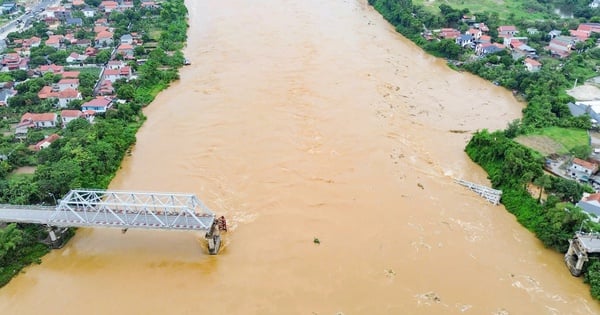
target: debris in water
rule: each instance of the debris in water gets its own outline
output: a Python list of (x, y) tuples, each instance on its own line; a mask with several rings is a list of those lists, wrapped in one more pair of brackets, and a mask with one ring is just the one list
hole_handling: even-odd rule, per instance
[(417, 183), (417, 186), (421, 188), (422, 189), (424, 189), (424, 187), (421, 183)]
[(319, 239), (315, 237), (313, 241), (314, 244), (320, 245), (320, 240)]

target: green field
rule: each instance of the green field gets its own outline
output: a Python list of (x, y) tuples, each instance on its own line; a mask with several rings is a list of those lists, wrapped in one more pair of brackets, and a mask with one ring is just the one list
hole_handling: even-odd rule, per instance
[(511, 17), (511, 20), (523, 20), (546, 19), (553, 18), (541, 4), (534, 0), (447, 0), (443, 1), (429, 0), (413, 0), (413, 3), (419, 5), (429, 8), (434, 12), (438, 13), (440, 12), (439, 7), (440, 4), (446, 4), (456, 9), (461, 9), (468, 8), (471, 13), (486, 12), (496, 12), (501, 20)]
[(587, 133), (585, 130), (575, 129), (569, 129), (557, 127), (552, 127), (548, 128), (542, 129), (530, 134), (518, 137), (514, 140), (537, 151), (544, 155), (548, 155), (554, 153), (565, 154), (575, 147), (589, 145), (589, 138)]

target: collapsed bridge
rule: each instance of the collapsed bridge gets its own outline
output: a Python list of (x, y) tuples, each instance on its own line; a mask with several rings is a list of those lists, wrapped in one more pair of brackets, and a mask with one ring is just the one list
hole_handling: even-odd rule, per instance
[(221, 244), (220, 231), (227, 229), (224, 217), (219, 218), (193, 194), (149, 192), (137, 192), (108, 190), (78, 189), (69, 191), (63, 198), (58, 201), (56, 206), (21, 206), (5, 204), (0, 205), (0, 221), (7, 222), (30, 223), (47, 225), (49, 229), (49, 235), (53, 244), (57, 244), (60, 236), (66, 227), (107, 227), (120, 228), (124, 230), (131, 228), (173, 230), (206, 231), (205, 237), (208, 243), (208, 250), (210, 254), (217, 254)]

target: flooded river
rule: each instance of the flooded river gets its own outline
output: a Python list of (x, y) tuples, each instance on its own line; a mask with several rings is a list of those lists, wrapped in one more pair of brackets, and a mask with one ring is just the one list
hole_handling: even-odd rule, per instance
[(193, 64), (181, 70), (181, 80), (159, 95), (146, 111), (148, 119), (139, 133), (137, 144), (112, 183), (112, 189), (194, 192), (217, 214), (227, 216), (231, 227), (219, 256), (207, 255), (202, 233), (130, 230), (124, 235), (117, 229), (81, 229), (67, 246), (44, 257), (42, 264), (29, 268), (0, 291), (0, 314), (497, 314), (600, 314), (600, 305), (589, 297), (588, 287), (568, 273), (559, 254), (545, 249), (500, 206), (494, 206), (453, 182), (454, 177), (487, 184), (485, 173), (462, 152), (471, 132), (483, 128), (498, 129), (520, 116), (521, 106), (509, 92), (473, 76), (452, 71), (442, 61), (431, 58), (395, 32), (365, 1), (349, 0), (250, 0), (188, 1), (191, 28), (186, 54)]

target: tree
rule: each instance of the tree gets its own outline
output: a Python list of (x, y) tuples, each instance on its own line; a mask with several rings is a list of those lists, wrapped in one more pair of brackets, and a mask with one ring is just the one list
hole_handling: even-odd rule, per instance
[(552, 183), (552, 179), (549, 175), (543, 174), (543, 175), (539, 177), (534, 180), (534, 184), (538, 186), (540, 190), (538, 198), (538, 202), (541, 202), (541, 198), (544, 191), (546, 189), (550, 187)]
[(101, 50), (96, 56), (96, 60), (98, 64), (103, 64), (107, 63), (110, 59), (111, 55), (110, 51), (105, 49), (106, 50)]
[(17, 228), (16, 223), (12, 223), (0, 230), (0, 262), (5, 262), (10, 256), (10, 252), (16, 249), (23, 241), (23, 232)]
[(569, 151), (576, 157), (585, 160), (589, 158), (592, 152), (592, 149), (590, 145), (581, 145), (579, 146), (574, 147)]

